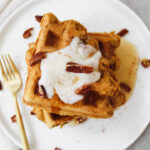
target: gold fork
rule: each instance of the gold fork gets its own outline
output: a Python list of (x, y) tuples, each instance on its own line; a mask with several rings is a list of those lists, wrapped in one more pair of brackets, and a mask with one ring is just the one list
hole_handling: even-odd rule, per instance
[[(11, 92), (13, 96), (14, 102), (16, 113), (17, 122), (20, 133), (22, 144), (24, 150), (29, 150), (29, 147), (25, 131), (21, 115), (18, 104), (17, 100), (17, 96), (16, 96), (18, 91), (21, 87), (22, 83), (21, 81), (21, 77), (20, 74), (15, 65), (9, 54), (8, 55), (4, 55), (4, 57), (2, 54), (1, 58), (3, 62), (3, 64), (2, 63), (0, 59), (0, 66), (3, 78), (4, 86), (7, 90)], [(4, 64), (4, 67), (3, 65)]]

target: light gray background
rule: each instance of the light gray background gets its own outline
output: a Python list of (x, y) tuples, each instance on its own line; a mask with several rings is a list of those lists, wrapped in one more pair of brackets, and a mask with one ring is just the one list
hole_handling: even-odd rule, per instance
[[(123, 2), (127, 5), (139, 15), (140, 17), (145, 23), (150, 30), (150, 0), (120, 0)], [(145, 131), (137, 141), (126, 150), (150, 150), (150, 124)]]

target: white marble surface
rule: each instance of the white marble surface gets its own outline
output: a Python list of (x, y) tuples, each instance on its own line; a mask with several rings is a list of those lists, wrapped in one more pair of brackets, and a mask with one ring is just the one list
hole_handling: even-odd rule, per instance
[[(126, 4), (138, 14), (148, 27), (150, 30), (150, 0), (120, 0)], [(150, 126), (148, 126), (144, 133), (141, 136), (134, 144), (130, 146), (127, 150), (149, 150), (150, 148)], [(18, 150), (20, 149), (16, 147), (4, 134), (0, 129), (0, 149), (5, 150)]]

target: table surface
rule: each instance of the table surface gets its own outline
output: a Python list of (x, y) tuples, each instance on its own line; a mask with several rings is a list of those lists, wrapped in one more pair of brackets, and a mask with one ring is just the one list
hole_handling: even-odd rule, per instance
[[(120, 0), (123, 2), (127, 5), (133, 10), (134, 10), (135, 13), (142, 19), (149, 29), (150, 29), (150, 0)], [(127, 149), (128, 150), (150, 150), (150, 124), (145, 131), (136, 142)]]
[[(138, 14), (140, 17), (145, 23), (150, 30), (150, 1), (150, 0), (120, 0), (123, 2), (127, 5), (133, 10), (134, 10), (136, 14)], [(150, 150), (150, 124), (147, 128), (137, 141), (128, 148), (127, 150)], [(17, 148), (11, 141), (10, 143), (7, 137), (6, 138), (4, 134), (0, 129), (0, 135), (1, 139), (0, 143), (3, 145), (1, 145), (2, 147), (0, 148), (4, 149), (11, 150), (19, 150), (19, 148)]]

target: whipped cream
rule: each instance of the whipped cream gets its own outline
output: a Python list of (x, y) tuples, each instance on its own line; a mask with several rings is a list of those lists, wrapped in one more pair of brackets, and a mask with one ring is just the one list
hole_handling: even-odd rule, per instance
[[(101, 55), (100, 50), (96, 50), (95, 48), (90, 45), (84, 45), (81, 40), (77, 37), (75, 37), (72, 41), (69, 46), (66, 47), (55, 52), (49, 53), (47, 54), (47, 58), (42, 60), (41, 63), (41, 78), (39, 81), (39, 85), (44, 85), (45, 88), (48, 96), (51, 99), (54, 94), (55, 90), (61, 100), (66, 103), (71, 104), (72, 104), (84, 98), (82, 95), (77, 95), (75, 92), (76, 89), (80, 88), (84, 85), (86, 84), (90, 84), (99, 80), (101, 75), (98, 68), (99, 68), (99, 62)], [(66, 71), (67, 63), (71, 62), (92, 67), (93, 67), (93, 72), (89, 73), (78, 73), (68, 72)]]

